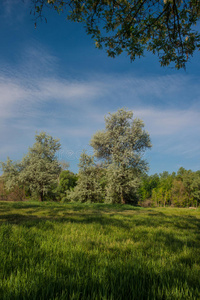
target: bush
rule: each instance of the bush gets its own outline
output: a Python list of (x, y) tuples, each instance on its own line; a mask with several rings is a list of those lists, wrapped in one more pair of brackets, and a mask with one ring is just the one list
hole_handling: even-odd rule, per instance
[(66, 196), (61, 199), (61, 203), (68, 203), (72, 201)]
[(150, 207), (154, 207), (155, 206), (152, 200), (151, 199), (147, 199), (143, 201), (138, 202), (140, 203), (138, 204), (142, 207), (147, 207), (145, 208)]

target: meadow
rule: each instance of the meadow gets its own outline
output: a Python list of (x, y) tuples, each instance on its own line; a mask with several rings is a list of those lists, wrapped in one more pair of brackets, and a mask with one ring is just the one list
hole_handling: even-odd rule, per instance
[(83, 299), (91, 300), (146, 299), (200, 299), (200, 209), (195, 210), (183, 208), (142, 208), (123, 205), (89, 204), (64, 204), (49, 202), (0, 202), (0, 299), (20, 299), (68, 299), (72, 300)]

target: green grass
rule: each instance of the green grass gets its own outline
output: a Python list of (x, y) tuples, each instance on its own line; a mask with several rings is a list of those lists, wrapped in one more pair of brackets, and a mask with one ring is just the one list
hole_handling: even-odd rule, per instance
[(71, 204), (24, 202), (0, 202), (0, 299), (46, 299), (85, 299), (90, 300), (145, 299), (200, 299), (200, 209), (196, 210), (169, 208), (142, 208), (123, 205), (85, 204)]

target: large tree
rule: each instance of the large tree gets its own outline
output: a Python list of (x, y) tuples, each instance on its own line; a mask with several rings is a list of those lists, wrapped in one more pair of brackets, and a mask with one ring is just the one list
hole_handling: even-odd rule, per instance
[(32, 193), (39, 195), (40, 201), (44, 201), (44, 196), (49, 190), (53, 184), (57, 181), (61, 168), (59, 164), (58, 160), (56, 156), (56, 151), (60, 150), (60, 146), (59, 140), (55, 139), (43, 132), (35, 136), (36, 141), (34, 145), (29, 149), (28, 154), (24, 157), (20, 163), (14, 163), (8, 158), (7, 162), (2, 164), (3, 174), (6, 184), (8, 190), (18, 185), (26, 185)]
[(83, 22), (87, 32), (95, 39), (97, 48), (105, 47), (109, 56), (114, 57), (126, 51), (132, 61), (138, 56), (143, 56), (146, 50), (158, 55), (161, 66), (169, 65), (172, 61), (178, 69), (184, 67), (189, 58), (193, 55), (194, 51), (200, 49), (200, 36), (199, 31), (193, 26), (198, 25), (200, 18), (200, 0), (105, 0), (101, 1), (97, 0), (76, 0), (72, 1), (64, 0), (31, 0), (32, 4), (32, 12), (36, 18), (46, 18), (44, 8), (46, 7), (51, 8), (59, 12), (63, 11), (67, 14), (67, 19), (77, 22)]
[(101, 160), (107, 170), (106, 198), (107, 202), (113, 202), (124, 203), (129, 202), (131, 197), (134, 197), (139, 185), (139, 178), (143, 172), (147, 170), (147, 163), (143, 158), (143, 154), (145, 150), (151, 147), (151, 144), (149, 135), (144, 129), (144, 124), (142, 120), (133, 117), (133, 112), (123, 109), (119, 109), (116, 113), (110, 114), (105, 119), (105, 130), (98, 131), (92, 138), (90, 143), (94, 150), (94, 156)]

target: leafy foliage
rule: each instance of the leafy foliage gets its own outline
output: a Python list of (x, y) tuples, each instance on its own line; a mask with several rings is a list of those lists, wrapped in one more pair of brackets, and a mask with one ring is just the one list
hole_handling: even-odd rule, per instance
[(152, 197), (152, 190), (158, 186), (159, 182), (159, 176), (160, 175), (156, 174), (149, 176), (146, 174), (145, 173), (142, 177), (142, 184), (140, 185), (139, 192), (140, 197), (142, 201), (143, 201)]
[(59, 176), (59, 183), (57, 189), (57, 191), (61, 193), (65, 193), (68, 190), (73, 189), (76, 185), (77, 179), (77, 175), (72, 172), (68, 170), (65, 170), (61, 172)]
[(0, 176), (0, 200), (7, 201), (23, 201), (26, 197), (26, 192), (25, 187), (21, 185), (17, 185), (12, 188), (8, 191), (7, 187), (6, 189), (5, 178), (2, 177), (4, 176)]
[(108, 165), (106, 176), (107, 178), (106, 193), (106, 197), (105, 202), (110, 203), (119, 203), (124, 204), (126, 203), (137, 204), (138, 199), (137, 195), (137, 191), (140, 184), (140, 177), (137, 171), (132, 168), (117, 167), (115, 163)]
[[(143, 129), (144, 125), (142, 121), (138, 119), (133, 119), (133, 113), (124, 109), (120, 109), (115, 113), (111, 114), (107, 117), (105, 117), (105, 130), (99, 131), (93, 136), (90, 143), (94, 150), (94, 158), (83, 153), (80, 160), (80, 170), (77, 185), (74, 191), (73, 195), (82, 202), (88, 201), (91, 202), (98, 202), (104, 201), (108, 203), (120, 203), (135, 202), (136, 195), (139, 184), (139, 178), (142, 172), (147, 169), (147, 165), (146, 161), (142, 159), (143, 152), (151, 146), (149, 134)], [(95, 163), (95, 159), (98, 160), (99, 164)]]
[(94, 157), (87, 155), (84, 151), (81, 155), (79, 165), (79, 171), (77, 185), (71, 193), (69, 193), (69, 197), (72, 201), (89, 202), (89, 203), (94, 202), (103, 202), (103, 186), (101, 181), (102, 179), (103, 172), (104, 170), (97, 165), (96, 165), (94, 161)]
[(115, 113), (111, 114), (105, 118), (105, 130), (99, 131), (92, 137), (90, 144), (94, 150), (94, 154), (97, 158), (102, 159), (109, 164), (114, 163), (118, 166), (137, 169), (142, 170), (146, 170), (147, 165), (145, 161), (141, 158), (146, 148), (150, 148), (151, 146), (149, 135), (144, 129), (144, 124), (142, 120), (138, 119), (133, 119), (133, 112), (122, 108)]
[(59, 177), (58, 182), (55, 189), (52, 191), (57, 200), (61, 200), (63, 202), (67, 202), (69, 201), (67, 197), (68, 192), (72, 190), (73, 190), (76, 185), (78, 179), (77, 175), (72, 172), (68, 170), (64, 170), (60, 173)]
[(57, 180), (58, 176), (60, 172), (60, 166), (56, 156), (55, 157), (56, 151), (60, 149), (60, 145), (59, 141), (48, 135), (44, 131), (35, 136), (36, 141), (34, 145), (29, 150), (28, 154), (24, 157), (20, 163), (14, 163), (8, 158), (6, 163), (2, 163), (3, 175), (5, 181), (6, 187), (9, 190), (15, 187), (15, 186), (26, 185), (33, 194), (35, 193), (39, 196), (41, 201), (45, 200), (44, 199), (44, 195), (48, 192), (51, 187)]
[(144, 125), (142, 121), (138, 119), (133, 119), (133, 112), (124, 109), (120, 109), (115, 113), (111, 114), (107, 117), (105, 117), (105, 130), (99, 131), (93, 136), (90, 144), (94, 149), (94, 155), (98, 158), (103, 160), (107, 169), (106, 178), (107, 176), (106, 197), (106, 201), (109, 202), (127, 203), (128, 199), (133, 197), (132, 201), (134, 201), (133, 193), (134, 195), (139, 185), (139, 178), (142, 172), (147, 170), (147, 162), (141, 158), (146, 149), (151, 147), (149, 135), (144, 129)]
[(194, 172), (190, 170), (186, 170), (182, 167), (178, 170), (177, 175), (174, 171), (171, 175), (167, 172), (163, 172), (158, 176), (157, 174), (149, 176), (146, 175), (143, 177), (139, 192), (140, 196), (140, 203), (143, 205), (147, 199), (151, 200), (152, 205), (160, 206), (164, 206), (169, 205), (181, 207), (194, 207), (199, 205), (200, 201), (200, 171)]
[(136, 1), (128, 0), (106, 0), (102, 1), (96, 0), (93, 1), (89, 0), (84, 1), (80, 0), (71, 1), (55, 0), (32, 0), (32, 12), (36, 18), (44, 18), (43, 13), (45, 7), (51, 8), (55, 10), (59, 13), (65, 11), (68, 19), (76, 22), (82, 22), (86, 28), (86, 32), (95, 39), (97, 48), (105, 47), (107, 52), (108, 56), (114, 57), (126, 51), (132, 61), (137, 57), (143, 56), (146, 50), (158, 55), (161, 66), (168, 66), (172, 61), (177, 69), (184, 67), (189, 58), (193, 55), (194, 51), (200, 49), (200, 33), (193, 28), (200, 21), (200, 2), (197, 0), (140, 0)]

